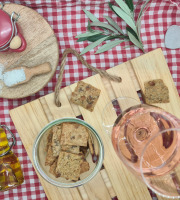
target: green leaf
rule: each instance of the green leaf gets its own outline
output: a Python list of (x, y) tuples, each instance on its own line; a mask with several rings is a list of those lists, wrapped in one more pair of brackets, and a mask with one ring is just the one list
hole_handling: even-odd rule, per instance
[(118, 16), (119, 14), (119, 18), (120, 17), (134, 30), (137, 34), (137, 31), (135, 23), (132, 18), (125, 13), (122, 9), (116, 6), (112, 6), (114, 10), (117, 14)]
[[(100, 34), (101, 35), (96, 35), (94, 36), (81, 38), (76, 41), (78, 42), (87, 41), (85, 40), (92, 42), (94, 42), (98, 40), (107, 36), (108, 35), (104, 35)], [(123, 39), (127, 39), (125, 40), (129, 39), (129, 37), (124, 35), (117, 35), (115, 36), (108, 36), (108, 38), (104, 41), (115, 39), (121, 39), (119, 38)]]
[(126, 27), (126, 30), (132, 34), (133, 36), (134, 34), (134, 36), (138, 41), (138, 36), (137, 35), (132, 28), (128, 27)]
[(85, 40), (92, 42), (94, 42), (102, 38), (106, 37), (106, 35), (99, 34), (99, 35), (92, 36), (88, 37), (81, 38), (76, 41), (78, 42), (87, 41)]
[(108, 38), (108, 36), (103, 38), (102, 38), (98, 40), (97, 41), (92, 43), (82, 50), (81, 54), (79, 55), (82, 55), (89, 51), (100, 44), (101, 43), (106, 39)]
[(114, 10), (113, 7), (114, 5), (112, 3), (108, 3), (111, 10), (117, 15)]
[(109, 36), (108, 39), (105, 40), (110, 40), (119, 38), (124, 39), (129, 39), (129, 37), (124, 35), (119, 35), (115, 36)]
[(110, 49), (111, 49), (116, 46), (125, 41), (123, 40), (115, 40), (111, 42), (109, 42), (106, 44), (105, 44), (98, 49), (95, 54), (101, 53), (109, 50)]
[(134, 10), (133, 0), (125, 0), (126, 4), (127, 4), (131, 11), (135, 11)]
[(104, 35), (99, 34), (101, 35), (91, 36), (93, 37), (88, 37), (87, 40), (91, 42), (94, 42), (102, 38), (106, 37), (108, 36)]
[(118, 31), (111, 26), (107, 24), (102, 22), (99, 22), (95, 21), (97, 22), (93, 22), (92, 21), (91, 26), (96, 26), (105, 28), (110, 30), (116, 33), (118, 33)]
[(116, 2), (121, 8), (125, 13), (131, 17), (132, 17), (132, 13), (128, 6), (126, 4), (123, 0), (115, 0)]
[(145, 9), (146, 5), (152, 0), (146, 0), (146, 1), (142, 7), (140, 13), (139, 13), (136, 25), (138, 33), (139, 33), (139, 37), (140, 36), (141, 22), (142, 17), (145, 12), (149, 6)]
[(107, 16), (104, 16), (109, 23), (117, 30), (119, 30), (117, 31), (124, 35), (124, 32), (122, 30), (115, 21), (111, 18)]
[(146, 0), (146, 1), (143, 5), (140, 12), (139, 11), (138, 19), (141, 18), (141, 17), (143, 13), (143, 11), (146, 6), (151, 0)]
[(101, 34), (103, 32), (96, 30), (98, 31), (89, 32), (83, 33), (79, 35), (78, 34), (75, 38), (89, 37), (90, 36)]
[(95, 21), (99, 21), (93, 14), (85, 9), (83, 9), (83, 10), (88, 18), (92, 21), (94, 22)]
[(82, 37), (84, 38), (80, 38), (75, 42), (81, 42), (86, 41), (88, 37)]
[(136, 46), (144, 51), (143, 48), (142, 42), (141, 44), (139, 41), (135, 38), (137, 37), (133, 37), (135, 36), (129, 32), (128, 33), (129, 39), (130, 39), (132, 43), (136, 45)]

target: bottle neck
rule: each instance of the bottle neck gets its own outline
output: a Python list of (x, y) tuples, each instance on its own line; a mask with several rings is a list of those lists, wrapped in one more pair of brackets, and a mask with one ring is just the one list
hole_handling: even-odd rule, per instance
[(8, 141), (7, 136), (4, 129), (0, 127), (0, 155), (6, 153), (10, 148)]

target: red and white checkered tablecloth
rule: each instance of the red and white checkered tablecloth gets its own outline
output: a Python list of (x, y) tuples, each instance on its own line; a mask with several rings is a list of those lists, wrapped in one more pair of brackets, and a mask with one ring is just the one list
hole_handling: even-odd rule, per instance
[[(31, 7), (43, 16), (47, 20), (54, 30), (59, 42), (60, 52), (60, 59), (63, 51), (67, 48), (74, 48), (80, 52), (88, 43), (86, 42), (77, 43), (75, 37), (76, 35), (86, 31), (88, 19), (82, 10), (84, 8), (94, 14), (99, 20), (103, 21), (103, 15), (107, 15), (115, 19), (122, 28), (125, 29), (125, 23), (120, 20), (109, 8), (107, 3), (109, 0), (47, 0), (24, 0), (18, 1), (14, 0), (13, 2)], [(180, 25), (180, 5), (178, 9), (175, 4), (170, 3), (171, 0), (154, 0), (142, 19), (142, 29), (141, 27), (142, 38), (146, 53), (157, 48), (162, 48), (163, 51), (173, 78), (180, 95), (180, 49), (174, 50), (165, 49), (164, 38), (165, 34), (169, 26), (174, 25)], [(59, 67), (56, 72), (56, 73), (46, 87), (37, 93), (29, 97), (17, 100), (0, 99), (0, 124), (6, 124), (12, 131), (15, 135), (17, 140), (17, 145), (12, 149), (19, 158), (24, 174), (25, 180), (22, 185), (12, 190), (0, 193), (0, 199), (9, 200), (24, 200), (39, 199), (43, 200), (47, 198), (37, 176), (29, 159), (19, 136), (9, 115), (9, 110), (26, 103), (53, 92), (57, 79), (59, 71)], [(94, 54), (96, 49), (89, 52), (84, 55), (84, 58), (92, 65), (102, 69), (107, 69), (138, 56), (143, 53), (135, 47), (127, 48), (122, 48), (128, 44), (122, 44), (104, 53), (97, 55)], [(79, 62), (78, 62), (74, 56), (69, 56), (65, 69), (62, 86), (66, 86), (92, 75), (92, 72), (90, 71)], [(173, 0), (178, 4), (179, 0)], [(153, 193), (153, 199), (156, 199), (155, 195)], [(139, 7), (136, 11), (139, 12)]]

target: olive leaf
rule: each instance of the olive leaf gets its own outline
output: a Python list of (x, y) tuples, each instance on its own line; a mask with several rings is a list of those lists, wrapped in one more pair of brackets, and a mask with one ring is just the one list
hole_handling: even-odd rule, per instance
[(136, 38), (133, 34), (128, 31), (128, 34), (129, 38), (133, 44), (134, 44), (144, 52), (143, 46)]
[(134, 37), (138, 40), (139, 40), (138, 37), (138, 36), (134, 31), (132, 28), (128, 27), (126, 27), (127, 32), (130, 32), (133, 36), (134, 34)]
[(123, 0), (115, 0), (116, 2), (121, 8), (125, 13), (131, 17), (132, 16), (132, 12), (131, 11), (127, 5)]
[[(99, 48), (96, 52), (97, 53), (95, 54), (104, 52), (110, 49), (123, 42), (128, 41), (132, 41), (133, 45), (139, 48), (144, 52), (143, 45), (140, 35), (141, 21), (142, 16), (148, 8), (147, 4), (151, 1), (154, 1), (152, 0), (146, 0), (139, 13), (137, 20), (135, 20), (135, 10), (139, 2), (135, 5), (133, 5), (133, 0), (115, 0), (119, 7), (114, 5), (110, 2), (109, 5), (110, 9), (119, 17), (125, 21), (127, 25), (126, 29), (127, 33), (124, 32), (113, 19), (107, 16), (103, 16), (108, 22), (109, 23), (100, 22), (93, 14), (88, 11), (84, 9), (84, 11), (87, 16), (90, 20), (88, 20), (87, 31), (87, 32), (76, 36), (76, 38), (78, 38), (77, 42), (88, 41), (93, 42), (85, 48), (81, 53), (81, 55), (89, 51), (104, 41), (115, 39), (117, 40), (115, 40), (106, 44), (105, 44)], [(101, 29), (101, 30), (102, 31), (91, 28), (95, 26)], [(144, 0), (140, 1), (141, 2)], [(91, 20), (92, 22), (89, 21)]]
[(113, 10), (117, 13), (117, 16), (118, 14), (120, 18), (121, 17), (136, 33), (137, 31), (136, 26), (134, 20), (129, 16), (120, 8), (116, 6), (112, 6)]
[(98, 54), (109, 50), (110, 49), (111, 49), (116, 46), (125, 41), (123, 40), (115, 40), (111, 42), (110, 42), (106, 44), (105, 44), (98, 49), (95, 54)]
[(100, 34), (104, 32), (100, 31), (97, 30), (93, 32), (87, 32), (76, 36), (75, 38), (80, 38), (87, 37)]
[(118, 32), (124, 35), (124, 33), (120, 27), (118, 25), (113, 19), (107, 16), (104, 16), (109, 23), (117, 30), (118, 30)]
[(134, 10), (133, 0), (125, 0), (126, 4), (127, 4), (131, 11), (135, 11)]
[(139, 33), (139, 37), (140, 36), (141, 22), (141, 20), (143, 15), (150, 5), (145, 9), (145, 8), (147, 5), (151, 0), (146, 0), (145, 4), (143, 5), (139, 14), (138, 17), (136, 25), (138, 33)]
[[(94, 42), (102, 38), (106, 37), (106, 35), (98, 34), (100, 35), (98, 35), (87, 37), (80, 38), (76, 41), (78, 42), (87, 41), (85, 40), (92, 42)], [(116, 35), (114, 36), (108, 36), (108, 38), (104, 41), (115, 39), (121, 39), (119, 38), (124, 39), (125, 39), (127, 42), (129, 38), (127, 37), (129, 36), (123, 35)]]
[(100, 39), (92, 43), (85, 48), (83, 50), (80, 55), (82, 55), (89, 51), (100, 44), (101, 43), (106, 39), (109, 37), (107, 36), (105, 37)]
[(99, 21), (93, 14), (85, 9), (83, 9), (83, 10), (89, 19), (94, 22), (95, 21)]
[(110, 30), (116, 33), (118, 33), (118, 31), (111, 26), (107, 24), (102, 22), (99, 22), (95, 21), (97, 22), (93, 22), (89, 25), (93, 26), (102, 27)]

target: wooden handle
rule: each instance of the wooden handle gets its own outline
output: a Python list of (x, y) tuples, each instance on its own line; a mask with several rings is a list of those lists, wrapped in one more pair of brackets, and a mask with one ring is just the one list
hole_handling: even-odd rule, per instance
[(30, 68), (29, 72), (30, 72), (32, 76), (37, 75), (38, 75), (50, 72), (51, 70), (51, 66), (49, 62), (45, 63), (44, 63), (40, 65)]

